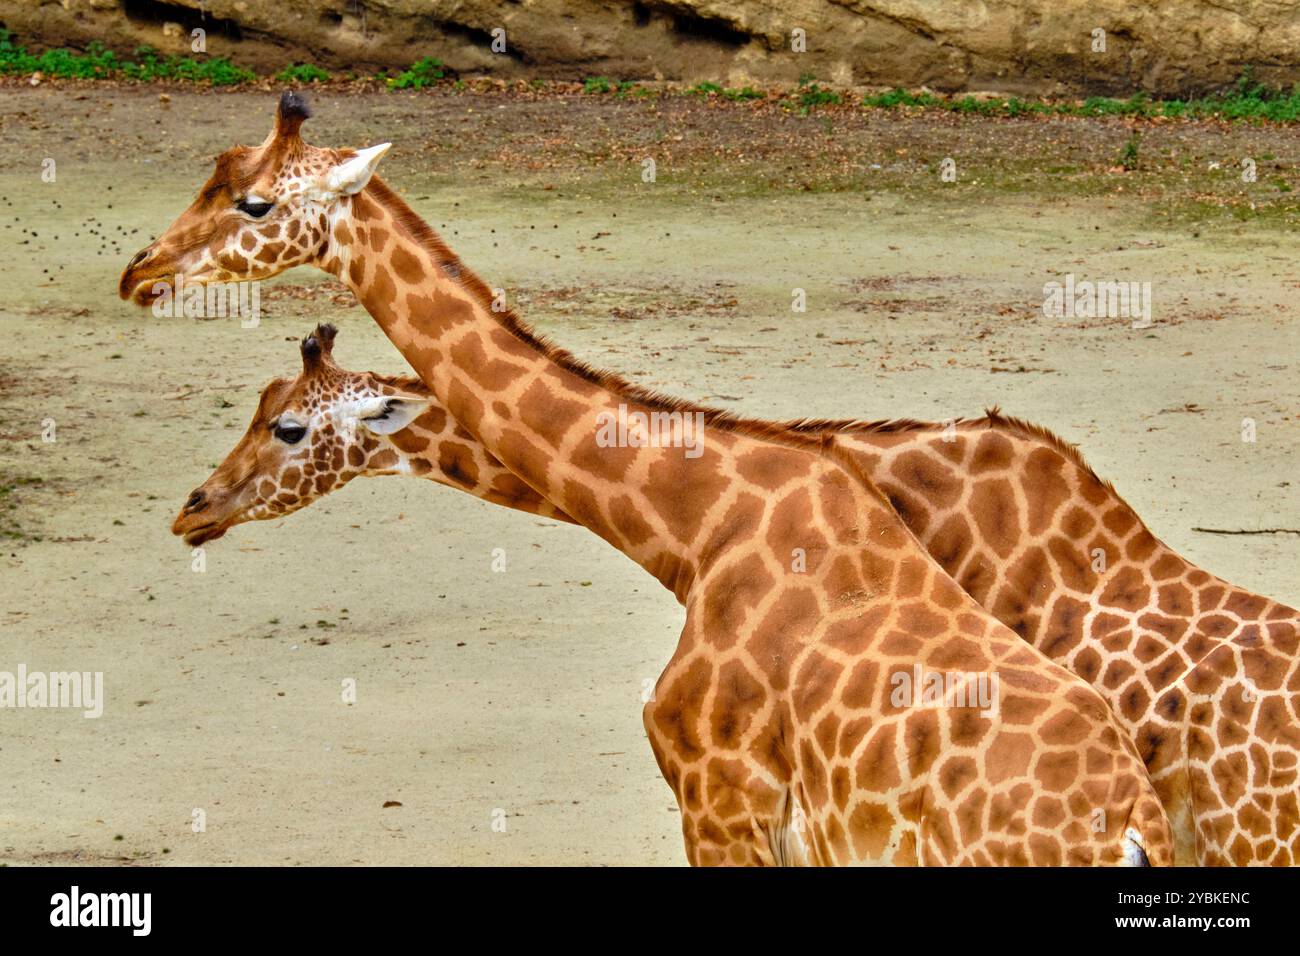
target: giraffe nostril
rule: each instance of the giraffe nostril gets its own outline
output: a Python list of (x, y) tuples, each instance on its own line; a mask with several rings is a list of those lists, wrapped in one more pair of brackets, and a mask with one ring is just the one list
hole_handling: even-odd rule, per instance
[(129, 268), (135, 267), (144, 261), (150, 255), (150, 250), (147, 248), (138, 252), (130, 261), (128, 267)]
[(195, 490), (186, 502), (185, 506), (185, 510), (189, 512), (194, 512), (199, 510), (206, 504), (206, 494), (201, 490)]

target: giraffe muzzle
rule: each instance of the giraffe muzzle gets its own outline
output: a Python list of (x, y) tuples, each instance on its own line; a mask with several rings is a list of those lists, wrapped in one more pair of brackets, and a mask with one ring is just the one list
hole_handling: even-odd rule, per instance
[(152, 290), (152, 283), (167, 277), (148, 273), (148, 266), (156, 256), (156, 246), (150, 245), (135, 254), (124, 269), (119, 281), (119, 297), (124, 300), (133, 300), (139, 305), (148, 305), (156, 296)]
[(205, 513), (212, 501), (202, 487), (193, 491), (180, 510), (171, 528), (173, 534), (182, 537), (186, 545), (197, 546), (223, 536), (229, 528), (223, 516), (213, 517)]

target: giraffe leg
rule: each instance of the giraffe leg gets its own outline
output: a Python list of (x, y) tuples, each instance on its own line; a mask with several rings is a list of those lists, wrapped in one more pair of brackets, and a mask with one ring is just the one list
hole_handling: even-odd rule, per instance
[(778, 866), (811, 866), (815, 858), (815, 845), (808, 814), (794, 788), (785, 788), (776, 821), (770, 833), (766, 834)]
[(1131, 812), (1123, 832), (1121, 848), (1122, 853), (1119, 865), (1127, 867), (1169, 866), (1174, 864), (1172, 844), (1163, 807), (1153, 795), (1148, 794), (1140, 797)]
[(1203, 866), (1295, 865), (1300, 854), (1300, 808), (1295, 785), (1300, 764), (1300, 730), (1293, 718), (1297, 664), (1294, 655), (1268, 642), (1247, 643), (1226, 643), (1200, 661), (1187, 680), (1191, 695), (1188, 713), (1187, 759), (1197, 839), (1197, 862)]
[(1174, 866), (1197, 866), (1196, 845), (1196, 820), (1192, 802), (1187, 753), (1187, 703), (1185, 689), (1180, 682), (1166, 690), (1153, 709), (1158, 716), (1139, 728), (1133, 737), (1148, 768), (1153, 787), (1166, 814), (1174, 845)]
[(667, 697), (648, 702), (643, 710), (644, 725), (662, 775), (676, 797), (682, 817), (683, 836), (688, 863), (697, 866), (758, 866), (797, 865), (803, 861), (800, 842), (793, 837), (790, 815), (778, 790), (754, 778), (745, 761), (732, 754), (705, 753), (694, 745), (686, 728), (680, 700), (670, 692)]
[(701, 653), (688, 624), (674, 656), (658, 680), (653, 698), (643, 707), (643, 720), (656, 760), (679, 805), (688, 860), (694, 865), (789, 865), (807, 861), (802, 833), (806, 818), (791, 795), (789, 763), (769, 718), (770, 700), (760, 703), (752, 685)]

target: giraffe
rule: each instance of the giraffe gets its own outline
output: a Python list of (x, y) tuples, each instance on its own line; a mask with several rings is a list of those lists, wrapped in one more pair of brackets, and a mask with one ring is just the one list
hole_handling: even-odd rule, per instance
[[(1157, 540), (1112, 487), (1100, 480), (1075, 448), (1048, 431), (992, 411), (979, 419), (940, 423), (911, 420), (792, 422), (788, 428), (832, 435), (880, 487), (914, 534), (964, 590), (1025, 639), (1098, 687), (1138, 746), (1173, 827), (1179, 863), (1288, 865), (1300, 858), (1295, 769), (1300, 740), (1286, 709), (1295, 707), (1297, 612), (1231, 585), (1194, 566)], [(422, 477), (524, 512), (568, 522), (572, 519), (518, 479), (447, 415), (421, 380), (345, 371), (331, 359), (336, 329), (324, 324), (303, 342), (304, 370), (297, 381), (278, 380), (266, 388), (254, 422), (273, 420), (290, 403), (312, 420), (329, 421), (328, 395), (363, 396), (362, 414), (382, 410), (395, 415), (372, 432), (363, 426), (315, 434), (317, 467), (334, 462), (328, 477), (311, 479), (271, 455), (271, 467), (258, 467), (259, 447), (273, 443), (269, 430), (253, 428), (179, 513), (172, 531), (192, 544), (215, 537), (242, 521), (288, 514), (358, 475), (401, 474)], [(252, 472), (242, 499), (229, 501), (227, 489)], [(1254, 672), (1257, 685), (1251, 690), (1237, 678)], [(1243, 759), (1254, 769), (1249, 777), (1236, 767)], [(294, 402), (271, 397), (283, 394), (300, 395)], [(224, 508), (205, 502), (215, 492)]]
[[(346, 281), (445, 410), (499, 462), (557, 507), (644, 567), (686, 606), (684, 632), (642, 715), (652, 751), (680, 806), (687, 857), (693, 864), (1167, 864), (1173, 855), (1168, 823), (1135, 748), (1096, 690), (1034, 650), (975, 603), (923, 550), (879, 491), (833, 441), (688, 407), (592, 368), (535, 336), (511, 311), (494, 311), (492, 293), (373, 172), (388, 144), (354, 152), (308, 147), (298, 134), (306, 109), (292, 94), (283, 97), (275, 128), (261, 147), (229, 150), (189, 210), (127, 266), (118, 288), (123, 297), (147, 305), (176, 275), (198, 283), (265, 276), (299, 264), (315, 264)], [(972, 680), (996, 688), (994, 706), (969, 707)], [(613, 419), (633, 424), (616, 443), (601, 439)], [(647, 432), (643, 422), (669, 423), (669, 439)], [(275, 432), (278, 420), (255, 420), (251, 429)]]

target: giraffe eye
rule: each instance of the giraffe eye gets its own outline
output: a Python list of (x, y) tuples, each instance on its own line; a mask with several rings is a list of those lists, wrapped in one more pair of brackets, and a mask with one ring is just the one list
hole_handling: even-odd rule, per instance
[(294, 424), (285, 424), (283, 425), (276, 425), (274, 429), (274, 434), (276, 438), (288, 444), (292, 445), (297, 443), (302, 440), (306, 433), (306, 427)]
[(239, 202), (236, 207), (239, 211), (256, 218), (264, 217), (273, 207), (275, 203), (262, 201), (255, 199), (246, 199)]

